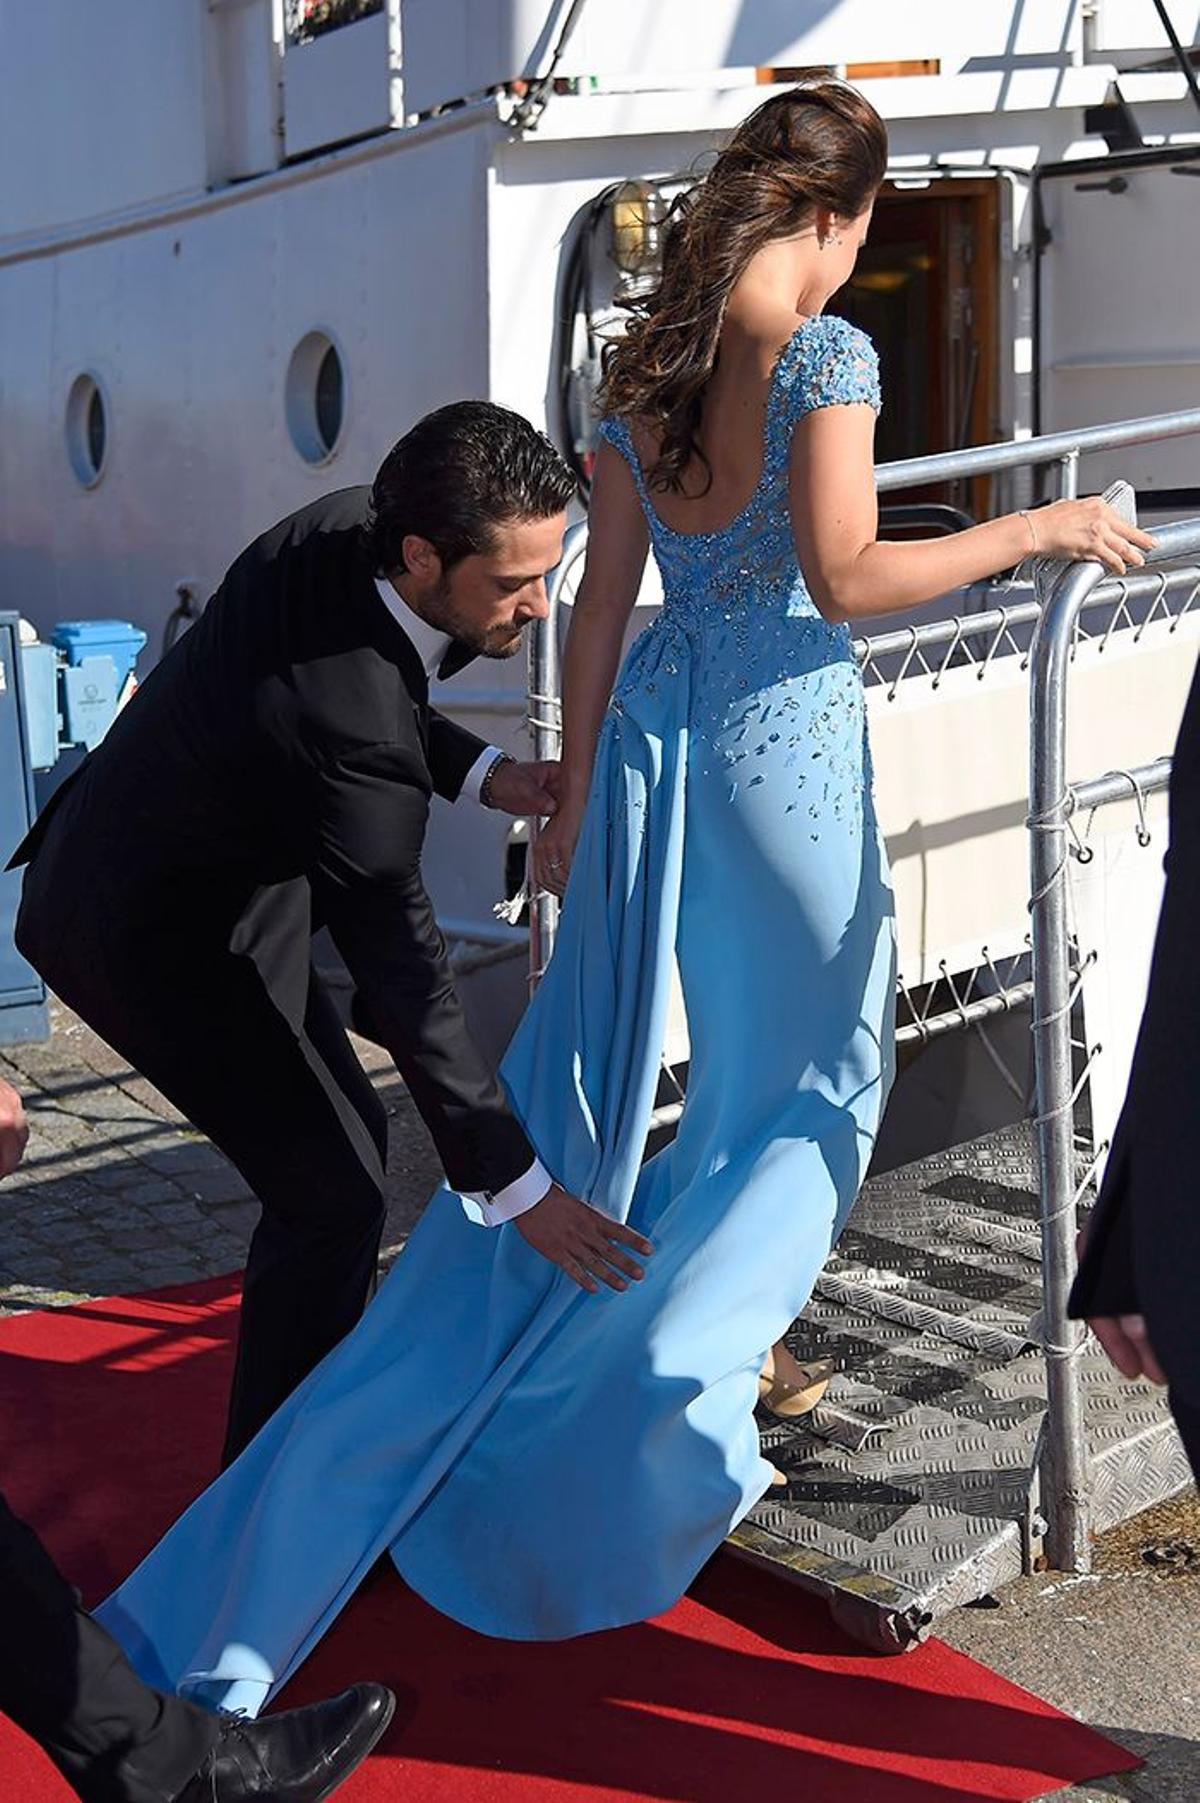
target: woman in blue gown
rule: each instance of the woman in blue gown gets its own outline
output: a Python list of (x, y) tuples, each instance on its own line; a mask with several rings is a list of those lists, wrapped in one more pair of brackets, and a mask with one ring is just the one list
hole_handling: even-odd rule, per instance
[[(879, 397), (875, 351), (862, 333), (821, 309), (850, 273), (886, 163), (879, 116), (850, 87), (824, 79), (767, 101), (740, 129), (670, 227), (662, 282), (610, 362), (587, 565), (566, 656), (563, 804), (538, 844), (537, 875), (566, 896), (556, 954), (502, 1066), (511, 1101), (546, 1167), (564, 1187), (653, 1241), (642, 1280), (616, 1291), (548, 1262), (516, 1222), (488, 1231), (443, 1187), (359, 1327), (318, 1367), (99, 1612), (147, 1681), (214, 1706), (256, 1713), (292, 1673), (381, 1553), (438, 1609), (492, 1636), (551, 1639), (627, 1623), (666, 1609), (771, 1481), (753, 1420), (759, 1376), (770, 1349), (801, 1310), (861, 1183), (890, 1080), (893, 923), (885, 855), (872, 803), (864, 699), (847, 621), (916, 603), (1017, 562), (1029, 547), (1077, 555), (1085, 532), (1118, 533), (1097, 502), (1067, 503), (928, 543), (876, 544), (871, 440)], [(675, 1142), (644, 1164), (674, 954), (681, 973), (692, 1049), (687, 1098)], [(648, 547), (661, 569), (665, 606), (613, 676)]]

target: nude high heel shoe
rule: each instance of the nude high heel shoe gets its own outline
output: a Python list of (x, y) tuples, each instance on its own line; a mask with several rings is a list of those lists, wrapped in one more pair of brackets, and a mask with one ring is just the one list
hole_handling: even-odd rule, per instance
[[(759, 1400), (770, 1412), (783, 1419), (798, 1419), (812, 1412), (824, 1396), (835, 1369), (833, 1359), (821, 1358), (800, 1365), (784, 1346), (772, 1347), (759, 1378)], [(771, 1490), (787, 1489), (787, 1475), (772, 1465)], [(780, 1365), (787, 1367), (781, 1374)]]
[(784, 1348), (784, 1357), (788, 1368), (781, 1372), (778, 1367), (783, 1362), (773, 1349), (759, 1378), (759, 1401), (773, 1414), (784, 1419), (798, 1419), (812, 1412), (825, 1395), (835, 1368), (833, 1359), (823, 1357), (800, 1365)]

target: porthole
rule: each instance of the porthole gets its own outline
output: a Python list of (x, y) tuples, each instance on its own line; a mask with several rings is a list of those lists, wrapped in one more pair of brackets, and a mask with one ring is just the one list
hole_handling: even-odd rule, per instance
[(104, 394), (96, 378), (88, 372), (76, 377), (68, 397), (66, 420), (66, 438), (68, 455), (73, 472), (82, 486), (90, 488), (98, 482), (103, 472), (108, 440), (108, 418)]
[(326, 333), (314, 330), (302, 339), (292, 354), (286, 380), (285, 404), (288, 429), (295, 449), (311, 465), (321, 465), (333, 455), (341, 436), (345, 414), (346, 385), (343, 361), (338, 347)]

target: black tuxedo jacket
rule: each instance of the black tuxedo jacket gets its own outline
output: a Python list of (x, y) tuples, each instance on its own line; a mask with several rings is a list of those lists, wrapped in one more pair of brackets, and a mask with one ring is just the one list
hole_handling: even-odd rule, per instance
[(1166, 884), (1154, 951), (1147, 1001), (1132, 1065), (1130, 1081), (1091, 1225), (1088, 1244), (1071, 1297), (1071, 1313), (1077, 1317), (1144, 1313), (1151, 1341), (1175, 1391), (1192, 1407), (1200, 1405), (1200, 669), (1193, 682), (1173, 760)]
[[(235, 562), (202, 616), (153, 671), (78, 773), (54, 798), (13, 860), (36, 862), (37, 942), (58, 944), (57, 957), (111, 959), (118, 940), (131, 958), (152, 938), (160, 963), (177, 935), (179, 978), (187, 977), (189, 949), (201, 940), (253, 958), (276, 1005), (299, 1025), (307, 992), (311, 932), (326, 924), (353, 977), (374, 1031), (392, 1053), (430, 1129), (450, 1181), (458, 1189), (497, 1191), (524, 1173), (535, 1155), (468, 1034), (419, 865), (432, 793), (453, 800), (485, 744), (429, 707), (425, 672), (412, 644), (383, 604), (361, 542), (369, 490), (360, 487), (333, 494), (289, 517), (254, 542)], [(470, 654), (455, 646), (442, 671), (460, 667)]]

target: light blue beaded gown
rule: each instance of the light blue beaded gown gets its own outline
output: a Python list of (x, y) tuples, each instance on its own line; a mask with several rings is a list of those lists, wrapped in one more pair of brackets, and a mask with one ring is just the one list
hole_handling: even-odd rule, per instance
[[(837, 317), (803, 321), (779, 360), (769, 394), (761, 482), (739, 517), (717, 533), (678, 535), (657, 521), (624, 423), (609, 419), (604, 436), (628, 459), (645, 506), (666, 595), (661, 615), (630, 649), (599, 738), (594, 779), (551, 967), (504, 1061), (503, 1080), (540, 1156), (559, 1182), (653, 1239), (644, 1282), (587, 1295), (528, 1246), (515, 1226), (482, 1227), (450, 1190), (439, 1190), (360, 1325), (317, 1369), (98, 1612), (151, 1684), (256, 1714), (305, 1656), (382, 1552), (430, 1603), (477, 1630), (506, 1638), (555, 1639), (642, 1619), (671, 1605), (770, 1481), (754, 1422), (757, 1375), (768, 1349), (800, 1312), (863, 1178), (890, 1077), (893, 930), (887, 868), (871, 800), (863, 691), (847, 628), (826, 623), (808, 595), (796, 560), (786, 494), (793, 422), (812, 407), (879, 399), (871, 342)], [(643, 1166), (640, 1158), (656, 1087), (673, 952), (678, 955), (692, 1045), (687, 1099), (675, 1141)]]

